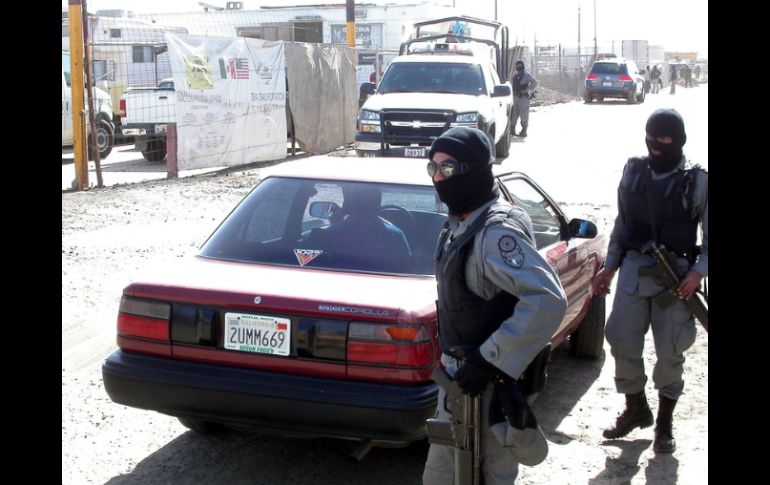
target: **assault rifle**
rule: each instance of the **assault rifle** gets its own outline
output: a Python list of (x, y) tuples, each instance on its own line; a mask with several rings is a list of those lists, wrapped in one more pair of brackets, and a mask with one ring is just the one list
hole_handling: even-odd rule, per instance
[[(639, 268), (639, 276), (651, 276), (668, 288), (653, 299), (654, 303), (660, 308), (666, 308), (679, 300), (677, 289), (684, 276), (679, 269), (676, 263), (676, 256), (662, 245), (658, 246), (654, 241), (650, 241), (641, 248), (640, 253), (653, 256), (656, 260), (655, 266), (648, 268)], [(684, 301), (708, 333), (708, 309), (697, 290), (691, 297)]]
[(447, 421), (433, 418), (426, 421), (426, 431), (430, 443), (455, 447), (455, 462), (454, 485), (478, 485), (480, 481), (481, 469), (481, 461), (480, 446), (481, 442), (480, 431), (481, 420), (480, 416), (481, 396), (471, 397), (467, 394), (463, 394), (458, 384), (452, 380), (443, 368), (436, 366), (431, 375), (431, 379), (443, 387), (448, 396), (452, 411), (451, 420)]

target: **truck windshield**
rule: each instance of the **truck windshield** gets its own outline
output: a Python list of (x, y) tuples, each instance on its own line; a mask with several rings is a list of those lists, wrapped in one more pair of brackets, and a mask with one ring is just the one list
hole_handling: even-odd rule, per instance
[(484, 93), (485, 87), (481, 67), (476, 64), (450, 63), (393, 63), (385, 74), (377, 91), (382, 94), (397, 92), (417, 92), (434, 93), (438, 92), (458, 94), (479, 95)]

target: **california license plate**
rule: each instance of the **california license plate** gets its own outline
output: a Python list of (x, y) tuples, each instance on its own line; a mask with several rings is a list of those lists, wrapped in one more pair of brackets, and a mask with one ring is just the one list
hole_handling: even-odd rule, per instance
[(225, 326), (224, 345), (226, 349), (283, 356), (288, 356), (290, 352), (290, 343), (291, 323), (289, 319), (269, 316), (237, 313), (225, 313)]
[(425, 157), (425, 148), (405, 148), (404, 151), (405, 157), (421, 158)]

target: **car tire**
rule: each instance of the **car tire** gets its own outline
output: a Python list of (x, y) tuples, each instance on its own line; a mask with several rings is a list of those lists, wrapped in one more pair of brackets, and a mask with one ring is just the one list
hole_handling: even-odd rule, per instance
[(166, 148), (166, 144), (165, 140), (161, 139), (157, 139), (148, 141), (146, 149), (141, 152), (146, 160), (155, 162), (163, 160), (167, 153)]
[(604, 98), (603, 96), (599, 96), (596, 98), (599, 103), (603, 103), (604, 102)]
[(89, 140), (89, 160), (95, 160), (95, 149), (98, 149), (100, 160), (104, 159), (109, 156), (114, 144), (114, 126), (108, 121), (102, 118), (97, 118), (96, 122), (97, 128), (95, 132), (96, 134), (96, 141)]
[(587, 104), (591, 104), (594, 98), (588, 95), (584, 95), (583, 98), (585, 103)]
[(496, 156), (498, 158), (504, 158), (509, 156), (509, 153), (511, 141), (511, 131), (510, 122), (508, 122), (503, 136), (500, 140), (495, 146)]
[(177, 417), (180, 423), (187, 428), (199, 434), (208, 435), (220, 433), (226, 429), (222, 424), (188, 417)]
[(570, 349), (571, 353), (574, 357), (587, 358), (596, 358), (600, 357), (604, 343), (605, 311), (605, 297), (596, 295), (592, 298), (588, 312), (578, 327), (570, 336)]
[(634, 104), (636, 100), (636, 98), (635, 89), (634, 89), (627, 95), (626, 100), (628, 104)]

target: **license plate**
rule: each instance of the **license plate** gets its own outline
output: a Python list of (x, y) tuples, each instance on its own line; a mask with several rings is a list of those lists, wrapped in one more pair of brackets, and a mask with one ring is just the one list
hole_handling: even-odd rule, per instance
[(289, 319), (269, 316), (234, 313), (225, 313), (225, 328), (224, 345), (226, 349), (283, 356), (288, 356), (290, 352), (290, 340), (291, 324)]
[(408, 157), (421, 158), (425, 157), (425, 148), (405, 148), (404, 151), (405, 157)]
[(603, 86), (607, 87), (611, 87), (612, 86), (612, 82), (605, 82), (604, 81)]

